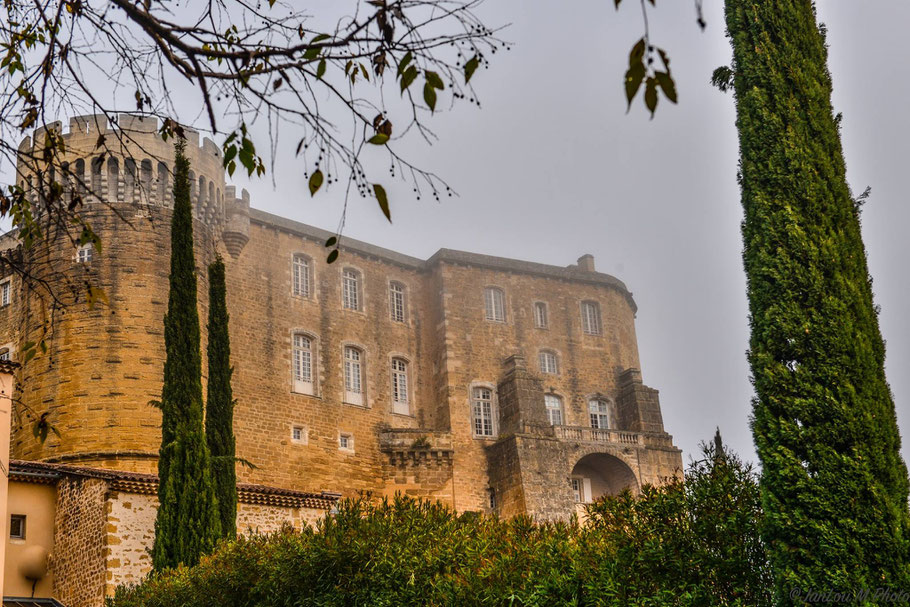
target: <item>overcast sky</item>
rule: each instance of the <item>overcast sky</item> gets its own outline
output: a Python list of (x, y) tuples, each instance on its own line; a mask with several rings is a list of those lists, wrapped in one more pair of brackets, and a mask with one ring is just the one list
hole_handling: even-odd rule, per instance
[[(704, 0), (706, 32), (697, 29), (693, 0), (662, 1), (650, 11), (652, 42), (668, 50), (679, 93), (679, 106), (662, 101), (652, 121), (638, 99), (628, 115), (621, 85), (630, 46), (642, 35), (639, 2), (630, 0), (616, 13), (612, 0), (489, 0), (479, 11), (489, 26), (511, 24), (501, 36), (515, 44), (511, 52), (495, 54), (490, 70), (479, 70), (473, 80), (481, 96), (482, 110), (465, 104), (431, 119), (439, 141), (431, 147), (410, 136), (400, 148), (412, 161), (443, 176), (461, 195), (456, 198), (414, 200), (408, 186), (387, 182), (395, 224), (387, 224), (373, 200), (353, 199), (344, 234), (424, 259), (443, 247), (565, 266), (584, 253), (594, 254), (598, 270), (615, 275), (628, 285), (638, 304), (637, 328), (644, 382), (660, 390), (665, 425), (688, 459), (719, 425), (726, 441), (748, 460), (756, 459), (748, 423), (752, 393), (745, 353), (748, 342), (747, 309), (741, 251), (739, 191), (736, 182), (737, 146), (732, 95), (719, 93), (707, 83), (714, 68), (731, 61), (720, 0)], [(904, 234), (910, 215), (904, 196), (910, 138), (910, 118), (905, 110), (910, 80), (903, 29), (910, 20), (910, 3), (890, 1), (821, 0), (818, 16), (828, 26), (835, 109), (844, 113), (842, 131), (850, 184), (856, 195), (871, 185), (873, 195), (862, 211), (863, 229), (887, 351), (887, 370), (905, 439), (904, 458), (908, 457), (910, 330), (905, 299), (910, 293), (905, 265), (910, 248)], [(336, 229), (341, 212), (341, 187), (308, 197), (302, 167), (292, 156), (297, 140), (287, 136), (280, 144), (274, 180), (233, 180), (251, 191), (252, 206), (329, 230)], [(315, 13), (330, 0), (310, 1)], [(265, 130), (253, 128), (258, 140), (266, 139)]]
[[(542, 1), (494, 0), (483, 7), (488, 25), (511, 23), (503, 36), (516, 44), (509, 53), (497, 53), (490, 69), (475, 75), (483, 109), (464, 106), (432, 119), (440, 141), (430, 148), (414, 141), (409, 154), (446, 178), (461, 195), (438, 203), (412, 199), (404, 187), (393, 190), (394, 225), (386, 224), (373, 202), (354, 201), (345, 234), (424, 259), (444, 247), (560, 265), (572, 264), (582, 252), (595, 255), (597, 269), (625, 280), (639, 305), (637, 328), (644, 382), (660, 390), (665, 425), (688, 459), (719, 425), (726, 441), (748, 460), (756, 459), (748, 422), (752, 392), (745, 355), (748, 342), (747, 309), (739, 227), (742, 216), (736, 179), (737, 143), (732, 95), (719, 93), (707, 83), (713, 68), (730, 62), (731, 50), (724, 35), (722, 1), (704, 0), (707, 31), (698, 32), (692, 1), (660, 2), (651, 13), (652, 39), (669, 51), (679, 91), (679, 106), (662, 102), (653, 122), (638, 101), (627, 116), (621, 85), (630, 45), (642, 34), (638, 3), (630, 1), (617, 13), (609, 0)], [(910, 215), (905, 199), (910, 123), (905, 108), (910, 77), (902, 28), (910, 21), (910, 3), (824, 0), (819, 7), (820, 20), (828, 25), (835, 109), (844, 113), (843, 134), (849, 181), (856, 195), (870, 184), (873, 196), (862, 212), (863, 228), (887, 350), (887, 369), (905, 439), (903, 453), (907, 457), (910, 345), (906, 298), (910, 293), (905, 265), (910, 249), (905, 233)], [(332, 230), (340, 214), (340, 190), (309, 199), (299, 166), (291, 159), (293, 142), (285, 142), (287, 149), (276, 170), (277, 188), (266, 182), (249, 183), (253, 206)]]

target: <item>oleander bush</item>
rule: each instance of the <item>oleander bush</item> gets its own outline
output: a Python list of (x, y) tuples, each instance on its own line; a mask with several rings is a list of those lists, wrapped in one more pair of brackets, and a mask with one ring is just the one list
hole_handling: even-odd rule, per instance
[(288, 529), (268, 535), (244, 535), (221, 543), (214, 554), (203, 558), (198, 566), (154, 573), (139, 586), (121, 587), (110, 602), (111, 607), (244, 606), (308, 606), (589, 605), (769, 605), (767, 565), (757, 528), (761, 514), (757, 483), (751, 470), (727, 452), (706, 446), (703, 460), (691, 463), (686, 484), (674, 481), (660, 487), (645, 487), (637, 497), (628, 492), (591, 504), (586, 523), (537, 523), (524, 516), (507, 520), (470, 513), (458, 514), (439, 504), (400, 497), (375, 502), (367, 497), (344, 501), (335, 514), (300, 532)]

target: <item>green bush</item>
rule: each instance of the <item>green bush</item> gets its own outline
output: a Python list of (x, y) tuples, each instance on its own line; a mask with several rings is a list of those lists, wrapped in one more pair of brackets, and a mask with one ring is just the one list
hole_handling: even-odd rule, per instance
[(506, 520), (469, 513), (458, 515), (440, 504), (400, 497), (376, 502), (366, 499), (344, 500), (336, 513), (300, 533), (289, 529), (265, 536), (244, 536), (222, 543), (214, 554), (203, 558), (199, 565), (151, 575), (142, 585), (118, 588), (111, 607), (244, 606), (334, 606), (559, 605), (769, 605), (767, 566), (757, 527), (761, 515), (756, 481), (750, 470), (729, 454), (706, 447), (704, 460), (692, 463), (687, 483), (672, 482), (659, 488), (645, 487), (638, 497), (627, 493), (592, 504), (587, 524), (541, 524), (522, 516)]

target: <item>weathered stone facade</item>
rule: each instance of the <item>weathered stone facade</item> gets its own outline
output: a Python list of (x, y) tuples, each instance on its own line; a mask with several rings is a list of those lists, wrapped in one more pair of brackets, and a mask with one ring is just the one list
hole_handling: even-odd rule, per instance
[[(339, 261), (325, 264), (327, 232), (250, 208), (249, 197), (226, 185), (217, 146), (190, 133), (201, 317), (205, 319), (205, 265), (219, 253), (226, 261), (238, 455), (256, 464), (257, 469), (237, 468), (242, 481), (302, 491), (391, 494), (397, 491), (443, 500), (458, 510), (495, 511), (503, 515), (525, 512), (544, 518), (567, 518), (579, 502), (681, 473), (681, 456), (663, 427), (657, 391), (642, 385), (634, 322), (636, 305), (622, 281), (596, 271), (590, 255), (565, 268), (442, 249), (425, 261), (343, 237)], [(45, 336), (49, 351), (25, 363), (19, 379), (19, 398), (39, 412), (47, 411), (62, 435), (38, 444), (24, 426), (13, 432), (14, 457), (147, 473), (155, 472), (161, 414), (148, 404), (160, 394), (164, 352), (162, 324), (167, 298), (171, 148), (154, 135), (155, 125), (124, 117), (115, 131), (102, 120), (76, 118), (66, 136), (70, 172), (82, 166), (81, 178), (99, 192), (103, 201), (87, 204), (85, 214), (105, 245), (88, 263), (79, 263), (72, 243), (61, 236), (23, 253), (53, 286), (98, 284), (110, 303), (91, 308), (64, 289), (71, 304), (48, 324), (47, 301), (13, 277), (12, 302), (0, 311), (0, 341), (16, 350)], [(116, 163), (97, 170), (93, 150), (99, 133), (130, 134)], [(351, 390), (349, 351), (356, 357), (356, 390)], [(592, 428), (591, 403), (602, 403), (603, 415)], [(492, 417), (487, 428), (475, 412), (488, 404)], [(393, 380), (392, 365), (402, 365), (404, 379)], [(558, 418), (547, 412), (546, 403), (558, 403)], [(542, 369), (542, 352), (554, 367)], [(123, 566), (134, 558), (120, 552)], [(295, 347), (306, 342), (306, 355)]]

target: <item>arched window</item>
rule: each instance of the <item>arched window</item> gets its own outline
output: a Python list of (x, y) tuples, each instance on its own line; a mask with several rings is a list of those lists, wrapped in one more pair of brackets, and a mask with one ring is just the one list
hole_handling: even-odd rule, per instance
[(505, 322), (505, 302), (504, 293), (501, 288), (493, 287), (487, 287), (485, 290), (485, 317), (487, 321), (498, 322)]
[(563, 412), (562, 399), (558, 396), (554, 394), (545, 394), (544, 396), (547, 415), (551, 425), (563, 425)]
[(119, 200), (119, 176), (120, 172), (118, 159), (112, 157), (108, 159), (107, 166), (107, 194), (108, 202), (114, 202)]
[(311, 262), (310, 258), (302, 254), (294, 254), (292, 260), (292, 292), (294, 296), (310, 297), (311, 289)]
[(582, 319), (582, 326), (584, 334), (595, 335), (602, 335), (602, 327), (599, 303), (592, 301), (583, 301), (581, 305)]
[(204, 176), (200, 176), (198, 180), (198, 196), (196, 200), (196, 212), (197, 216), (201, 216), (204, 208), (206, 204), (206, 184)]
[(131, 158), (127, 158), (124, 162), (125, 174), (125, 180), (124, 187), (126, 200), (130, 202), (135, 202), (136, 187), (138, 183), (138, 179), (137, 168), (135, 160)]
[(76, 191), (81, 194), (85, 192), (85, 160), (80, 158), (75, 161), (74, 165), (75, 169), (73, 173)]
[(608, 400), (597, 398), (593, 398), (588, 400), (588, 405), (590, 424), (592, 428), (601, 429), (608, 429), (611, 427), (609, 406)]
[(141, 177), (141, 187), (142, 193), (147, 199), (151, 197), (151, 186), (153, 178), (152, 163), (148, 158), (141, 161), (140, 171)]
[(362, 406), (364, 404), (363, 391), (363, 376), (364, 356), (361, 349), (351, 346), (345, 346), (344, 351), (344, 375), (345, 385), (344, 402), (350, 404)]
[(539, 366), (540, 372), (550, 374), (558, 374), (559, 372), (557, 355), (553, 352), (544, 350), (539, 352)]
[(491, 388), (479, 386), (472, 389), (472, 410), (473, 432), (474, 436), (481, 437), (491, 437), (495, 435), (494, 413), (493, 402), (493, 392)]
[(208, 199), (207, 199), (209, 207), (209, 212), (213, 212), (216, 205), (214, 182), (209, 182), (208, 190)]
[(409, 399), (408, 362), (401, 358), (393, 358), (391, 362), (391, 372), (392, 390), (393, 412), (400, 414), (406, 415), (410, 414)]
[(101, 198), (102, 192), (103, 157), (98, 157), (92, 158), (91, 169), (92, 174), (91, 179), (91, 193), (98, 198)]
[(534, 302), (534, 322), (535, 328), (539, 328), (544, 329), (548, 328), (548, 313), (547, 304), (543, 302)]
[(343, 307), (346, 309), (357, 310), (361, 310), (361, 276), (358, 271), (350, 268), (343, 269), (343, 282), (342, 287)]
[(314, 368), (314, 343), (311, 337), (302, 333), (295, 333), (293, 336), (292, 355), (294, 392), (311, 395), (315, 394)]
[(170, 202), (168, 198), (168, 168), (163, 162), (159, 162), (157, 166), (158, 177), (157, 184), (157, 204), (164, 206), (169, 206)]
[(405, 286), (399, 282), (390, 282), (389, 287), (389, 301), (390, 315), (392, 322), (406, 322), (406, 311)]

